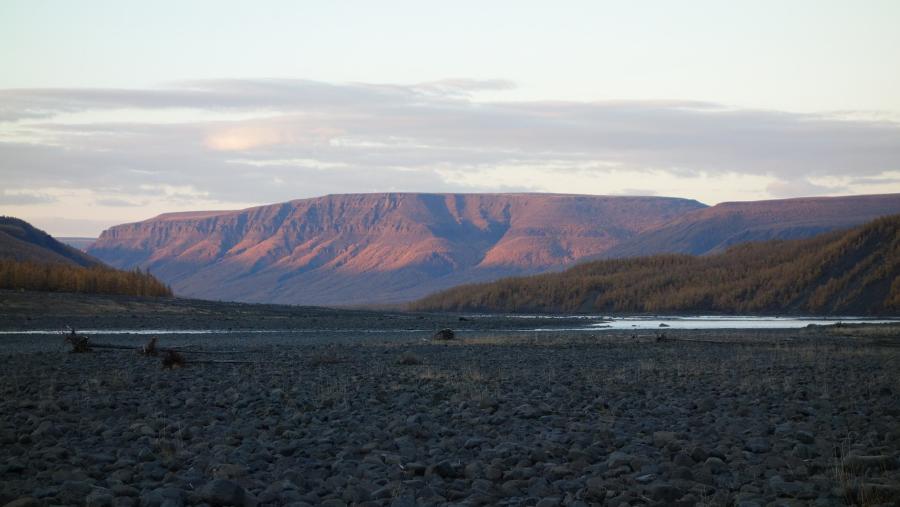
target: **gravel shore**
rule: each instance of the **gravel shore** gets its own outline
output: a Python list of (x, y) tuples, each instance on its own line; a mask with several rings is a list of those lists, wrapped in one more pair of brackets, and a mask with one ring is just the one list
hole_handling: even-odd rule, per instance
[[(251, 364), (190, 364), (173, 370), (161, 368), (159, 359), (128, 352), (66, 353), (57, 337), (7, 336), (0, 338), (5, 366), (0, 385), (0, 505), (176, 506), (181, 505), (541, 505), (900, 505), (900, 342), (897, 327), (861, 327), (839, 332), (826, 328), (766, 333), (670, 331), (666, 342), (627, 333), (461, 333), (454, 341), (436, 342), (414, 333), (308, 338), (276, 334), (161, 337), (159, 345), (188, 344), (237, 354), (185, 354), (189, 359), (242, 360)], [(138, 344), (147, 337), (96, 337), (96, 341)]]

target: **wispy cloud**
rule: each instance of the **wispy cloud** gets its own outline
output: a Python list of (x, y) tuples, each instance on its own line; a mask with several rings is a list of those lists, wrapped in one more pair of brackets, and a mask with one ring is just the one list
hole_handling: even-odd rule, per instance
[(0, 205), (29, 205), (46, 204), (56, 202), (56, 198), (50, 195), (35, 193), (24, 191), (16, 192), (4, 191), (0, 193)]

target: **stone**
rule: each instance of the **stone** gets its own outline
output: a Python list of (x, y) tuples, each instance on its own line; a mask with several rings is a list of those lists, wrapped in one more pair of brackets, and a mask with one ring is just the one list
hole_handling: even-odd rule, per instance
[(449, 328), (445, 328), (438, 331), (432, 335), (432, 340), (455, 340), (455, 334), (453, 330)]
[(760, 437), (754, 437), (747, 440), (744, 445), (744, 449), (753, 453), (757, 453), (757, 454), (769, 452), (772, 449), (767, 439)]
[[(457, 463), (453, 463), (448, 460), (444, 460), (430, 467), (429, 467), (431, 474), (437, 475), (443, 478), (460, 478), (464, 476), (463, 466)], [(426, 475), (430, 475), (428, 471), (426, 471)]]
[(2, 507), (40, 507), (40, 503), (37, 499), (30, 497), (22, 497), (7, 503)]
[(811, 433), (804, 431), (797, 431), (794, 436), (800, 442), (804, 444), (815, 444), (815, 437)]
[(640, 475), (634, 479), (640, 484), (649, 484), (657, 479), (657, 475), (652, 473), (648, 473), (650, 474), (646, 474)]
[(700, 463), (705, 462), (709, 455), (707, 451), (701, 447), (694, 447), (691, 452), (690, 456), (695, 462)]
[(592, 477), (586, 481), (586, 494), (587, 499), (596, 501), (606, 499), (607, 489), (603, 478), (599, 477)]
[(141, 494), (140, 499), (140, 507), (180, 507), (184, 505), (184, 495), (182, 491), (176, 488), (167, 487), (165, 488), (158, 488)]
[(85, 500), (86, 507), (112, 507), (113, 501), (115, 497), (111, 490), (100, 488), (96, 488), (89, 494)]
[(214, 506), (231, 506), (240, 507), (244, 506), (247, 501), (247, 494), (243, 487), (232, 481), (225, 479), (216, 479), (204, 485), (199, 491), (199, 495), (202, 500)]
[(648, 491), (650, 498), (662, 502), (669, 504), (671, 504), (683, 496), (683, 492), (678, 488), (672, 485), (663, 483), (661, 484), (656, 484), (650, 487)]
[(59, 429), (49, 420), (43, 420), (38, 426), (31, 434), (31, 437), (35, 439), (40, 439), (46, 436), (51, 437), (58, 436), (60, 433)]
[(608, 456), (607, 463), (608, 468), (612, 469), (621, 467), (626, 466), (631, 468), (631, 463), (633, 459), (633, 456), (626, 454), (622, 452), (617, 451), (612, 453)]
[(683, 467), (690, 467), (694, 465), (694, 461), (692, 457), (686, 453), (682, 451), (677, 453), (673, 458), (673, 462), (676, 466)]
[(669, 431), (657, 431), (653, 433), (653, 442), (656, 447), (663, 447), (676, 439), (676, 433)]
[(709, 468), (710, 472), (714, 474), (719, 474), (724, 473), (728, 471), (728, 467), (723, 460), (717, 457), (710, 457), (705, 461), (705, 465)]
[(113, 494), (117, 497), (121, 496), (134, 497), (138, 497), (140, 492), (134, 487), (123, 484), (116, 484), (110, 488)]
[(60, 486), (59, 495), (60, 499), (65, 503), (70, 504), (75, 504), (79, 505), (83, 504), (86, 498), (91, 492), (93, 490), (93, 486), (89, 483), (84, 481), (66, 481)]

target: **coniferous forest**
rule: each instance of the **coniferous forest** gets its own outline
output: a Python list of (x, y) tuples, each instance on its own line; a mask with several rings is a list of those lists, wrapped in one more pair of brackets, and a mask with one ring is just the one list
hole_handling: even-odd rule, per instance
[(752, 243), (736, 246), (721, 254), (708, 256), (668, 255), (590, 262), (575, 266), (563, 272), (505, 279), (490, 283), (460, 286), (429, 296), (411, 304), (412, 311), (479, 311), (521, 313), (654, 313), (697, 312), (771, 314), (797, 313), (820, 314), (900, 314), (900, 215), (877, 220), (861, 227), (801, 240)]
[(25, 262), (9, 259), (0, 259), (0, 288), (5, 289), (122, 295), (164, 297), (173, 296), (170, 288), (150, 274), (139, 269), (128, 271), (114, 269), (103, 266), (84, 267), (70, 264)]

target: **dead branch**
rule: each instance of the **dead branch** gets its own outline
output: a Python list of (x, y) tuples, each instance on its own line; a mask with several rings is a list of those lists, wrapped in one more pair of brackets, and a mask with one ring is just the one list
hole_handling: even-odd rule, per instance
[(111, 350), (126, 350), (135, 351), (145, 356), (162, 356), (162, 367), (168, 369), (181, 368), (188, 364), (254, 364), (258, 361), (201, 359), (187, 360), (182, 353), (187, 353), (203, 355), (221, 355), (240, 354), (240, 351), (206, 351), (197, 349), (195, 345), (191, 345), (162, 348), (158, 346), (158, 337), (152, 337), (148, 343), (138, 347), (127, 345), (92, 343), (87, 336), (77, 334), (75, 330), (70, 328), (69, 332), (63, 333), (64, 341), (72, 346), (71, 353), (83, 353), (90, 352), (94, 349)]

